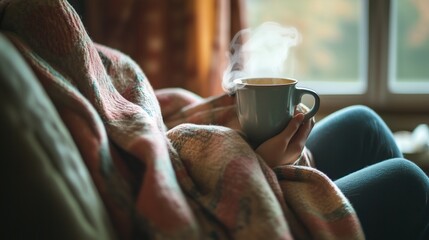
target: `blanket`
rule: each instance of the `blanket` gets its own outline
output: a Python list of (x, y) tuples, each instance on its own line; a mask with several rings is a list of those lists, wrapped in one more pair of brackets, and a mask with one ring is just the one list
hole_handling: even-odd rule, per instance
[(227, 95), (201, 99), (173, 114), (164, 122), (160, 105), (154, 90), (138, 65), (126, 55), (111, 48), (94, 43), (88, 35), (78, 15), (66, 0), (2, 0), (0, 4), (0, 30), (10, 40), (23, 56), (54, 105), (77, 147), (105, 206), (119, 239), (364, 239), (359, 221), (351, 205), (339, 190), (324, 174), (309, 166), (291, 165), (269, 168), (261, 157), (257, 155), (237, 129), (233, 98)]

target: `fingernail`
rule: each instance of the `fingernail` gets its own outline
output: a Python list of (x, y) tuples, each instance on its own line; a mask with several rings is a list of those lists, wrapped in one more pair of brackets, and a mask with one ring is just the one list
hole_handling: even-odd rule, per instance
[(296, 119), (300, 122), (302, 122), (304, 119), (304, 114), (300, 113), (296, 115)]

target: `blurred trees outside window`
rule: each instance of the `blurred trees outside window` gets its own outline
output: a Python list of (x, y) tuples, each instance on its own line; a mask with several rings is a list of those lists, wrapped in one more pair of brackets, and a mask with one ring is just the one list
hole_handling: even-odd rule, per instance
[(294, 66), (294, 77), (304, 85), (313, 88), (321, 94), (332, 95), (366, 95), (375, 101), (385, 101), (386, 96), (398, 99), (399, 95), (422, 94), (427, 100), (429, 91), (429, 0), (379, 0), (372, 2), (368, 0), (266, 0), (246, 0), (248, 27), (253, 28), (267, 21), (274, 21), (286, 26), (296, 27), (302, 36), (302, 42), (293, 50)]

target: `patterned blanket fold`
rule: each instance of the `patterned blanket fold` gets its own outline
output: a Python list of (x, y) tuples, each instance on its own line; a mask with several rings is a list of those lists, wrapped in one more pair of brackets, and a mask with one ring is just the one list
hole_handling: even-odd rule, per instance
[(163, 119), (160, 106), (154, 91), (140, 68), (127, 56), (113, 49), (94, 43), (87, 34), (78, 16), (66, 0), (9, 0), (0, 2), (0, 29), (16, 47), (30, 66), (53, 103), (73, 138), (91, 175), (110, 217), (119, 239), (335, 239), (364, 239), (363, 233), (356, 215), (351, 205), (333, 183), (319, 171), (308, 166), (282, 166), (271, 170), (237, 131), (233, 98), (226, 95), (200, 100)]

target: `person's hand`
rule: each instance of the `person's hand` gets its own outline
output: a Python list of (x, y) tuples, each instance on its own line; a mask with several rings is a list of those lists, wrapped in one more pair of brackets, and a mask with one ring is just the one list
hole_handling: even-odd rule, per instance
[(301, 155), (304, 149), (307, 138), (314, 124), (314, 118), (310, 119), (304, 122), (304, 113), (297, 113), (291, 120), (286, 128), (280, 133), (272, 138), (267, 140), (257, 147), (256, 151), (265, 161), (272, 168), (277, 166), (294, 163)]

